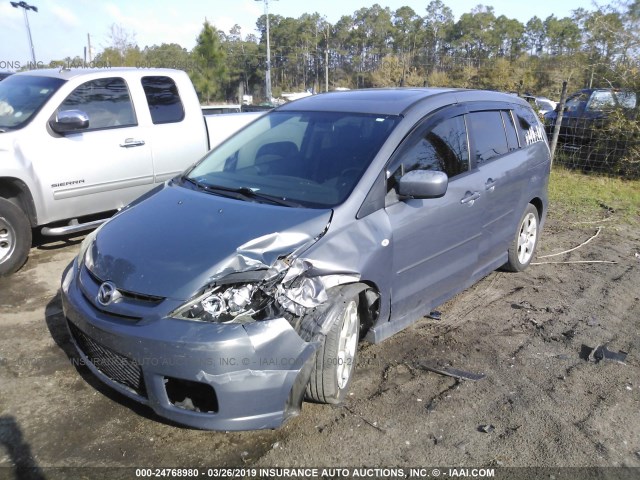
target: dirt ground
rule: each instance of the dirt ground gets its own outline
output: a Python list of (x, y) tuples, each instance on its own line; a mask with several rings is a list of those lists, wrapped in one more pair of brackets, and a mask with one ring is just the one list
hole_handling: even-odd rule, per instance
[[(232, 433), (200, 431), (166, 423), (148, 410), (105, 388), (83, 368), (74, 368), (67, 357), (73, 354), (64, 324), (58, 288), (62, 271), (76, 253), (81, 238), (35, 246), (26, 266), (12, 277), (0, 280), (0, 478), (17, 478), (31, 466), (47, 478), (47, 467), (128, 466), (132, 467), (307, 466), (546, 466), (640, 466), (640, 222), (631, 225), (609, 218), (600, 223), (572, 223), (551, 213), (537, 256), (566, 250), (587, 240), (602, 226), (599, 236), (571, 253), (536, 261), (609, 261), (614, 263), (535, 264), (522, 274), (495, 272), (439, 308), (442, 319), (423, 319), (379, 345), (362, 345), (351, 395), (344, 406), (334, 407), (305, 403), (301, 413), (279, 430)], [(487, 375), (479, 381), (459, 380), (425, 370), (425, 361)], [(606, 343), (608, 350), (628, 352), (625, 362), (589, 359), (589, 349)]]

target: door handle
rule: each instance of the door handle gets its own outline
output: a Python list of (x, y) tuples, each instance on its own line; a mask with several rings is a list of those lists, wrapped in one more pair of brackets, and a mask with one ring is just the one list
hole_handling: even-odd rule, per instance
[(481, 197), (479, 192), (471, 192), (467, 191), (465, 195), (461, 200), (461, 204), (467, 204), (470, 206), (474, 204), (475, 200), (476, 200)]
[(120, 144), (120, 147), (127, 148), (128, 148), (146, 145), (144, 140), (136, 140), (132, 138), (128, 138), (123, 141), (125, 142)]
[(488, 178), (485, 184), (485, 188), (486, 190), (491, 192), (495, 190), (495, 186), (497, 182), (495, 181), (491, 178)]

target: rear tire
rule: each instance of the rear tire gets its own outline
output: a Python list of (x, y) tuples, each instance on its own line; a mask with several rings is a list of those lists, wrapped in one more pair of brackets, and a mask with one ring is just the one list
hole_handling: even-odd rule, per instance
[(0, 276), (6, 276), (18, 270), (25, 262), (28, 256), (32, 240), (32, 233), (30, 224), (26, 216), (21, 209), (7, 199), (0, 198)]
[(335, 302), (329, 309), (325, 315), (334, 317), (333, 325), (328, 333), (322, 340), (321, 344), (316, 353), (316, 360), (306, 392), (306, 398), (320, 403), (335, 404), (341, 403), (347, 395), (355, 369), (360, 328), (360, 321), (358, 295), (347, 299), (339, 295)]
[(504, 267), (505, 271), (520, 272), (526, 269), (530, 263), (534, 255), (539, 235), (539, 215), (535, 205), (528, 204), (520, 220), (515, 237), (508, 251), (508, 260)]

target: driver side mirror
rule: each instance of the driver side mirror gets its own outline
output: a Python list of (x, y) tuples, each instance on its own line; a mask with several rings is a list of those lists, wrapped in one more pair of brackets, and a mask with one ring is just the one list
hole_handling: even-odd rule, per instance
[(57, 113), (56, 117), (49, 122), (51, 129), (55, 132), (62, 135), (68, 133), (86, 129), (89, 127), (89, 117), (85, 112), (78, 110), (65, 110)]
[(412, 170), (401, 177), (399, 181), (398, 194), (403, 197), (420, 198), (436, 198), (444, 196), (448, 187), (448, 176), (443, 172), (438, 171)]

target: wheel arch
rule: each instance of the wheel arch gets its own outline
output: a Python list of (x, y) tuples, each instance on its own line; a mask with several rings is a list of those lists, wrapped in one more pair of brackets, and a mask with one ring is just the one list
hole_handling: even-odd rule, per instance
[(327, 289), (328, 300), (321, 305), (315, 308), (306, 315), (300, 319), (300, 323), (295, 327), (302, 338), (306, 341), (312, 341), (317, 340), (318, 335), (326, 335), (333, 323), (326, 315), (336, 301), (341, 302), (353, 297), (358, 297), (360, 321), (361, 341), (369, 329), (376, 323), (380, 309), (380, 295), (375, 285), (368, 282), (356, 282), (337, 285)]
[(20, 179), (13, 177), (0, 177), (0, 196), (13, 203), (25, 213), (32, 227), (37, 226), (37, 217), (35, 205), (33, 197), (27, 185)]
[(544, 205), (542, 199), (538, 198), (540, 197), (535, 197), (528, 202), (533, 205), (536, 209), (538, 213), (538, 218), (541, 219), (543, 218)]
[(368, 281), (362, 281), (354, 283), (340, 285), (333, 288), (340, 289), (344, 297), (348, 298), (357, 296), (359, 309), (360, 323), (360, 341), (364, 338), (368, 332), (375, 324), (378, 319), (380, 311), (380, 306), (381, 296), (375, 283)]
[(358, 292), (361, 323), (360, 334), (360, 340), (364, 339), (368, 332), (376, 323), (379, 318), (381, 297), (379, 289), (375, 283), (369, 281), (365, 281), (354, 285), (360, 285), (362, 289)]

